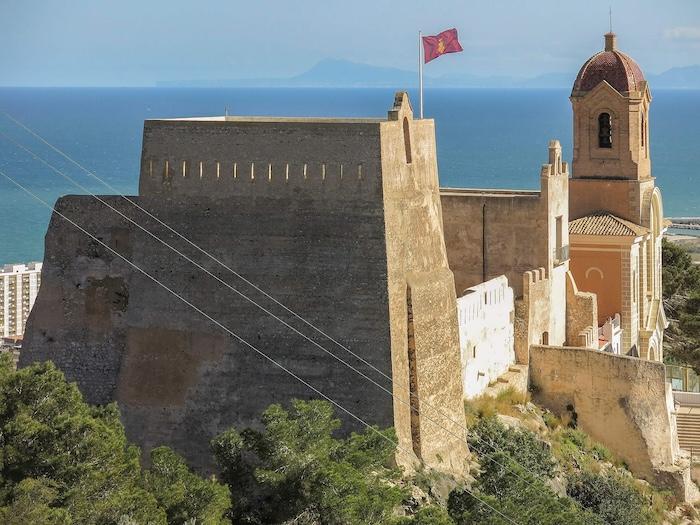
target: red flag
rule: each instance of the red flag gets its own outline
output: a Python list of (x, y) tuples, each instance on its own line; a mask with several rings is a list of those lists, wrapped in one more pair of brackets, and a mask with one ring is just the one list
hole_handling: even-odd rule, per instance
[(426, 36), (422, 37), (424, 49), (424, 61), (426, 63), (444, 54), (448, 53), (461, 52), (463, 49), (458, 40), (457, 30), (453, 28), (434, 36)]

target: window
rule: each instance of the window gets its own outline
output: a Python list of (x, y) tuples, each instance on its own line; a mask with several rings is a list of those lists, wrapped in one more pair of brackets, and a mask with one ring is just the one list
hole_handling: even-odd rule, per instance
[(612, 132), (611, 117), (609, 113), (601, 113), (598, 118), (598, 130), (599, 148), (612, 148)]
[(410, 129), (408, 119), (404, 116), (403, 123), (403, 135), (404, 139), (405, 153), (406, 163), (409, 164), (412, 162), (412, 158), (410, 138)]
[(643, 112), (641, 114), (641, 145), (644, 149), (645, 148), (646, 138), (646, 125), (645, 116)]
[(554, 253), (555, 264), (558, 264), (562, 262), (566, 259), (564, 251), (563, 240), (563, 216), (557, 216), (555, 219), (555, 255)]
[(407, 317), (407, 334), (409, 385), (409, 395), (410, 423), (412, 442), (412, 448), (417, 457), (421, 459), (421, 445), (420, 412), (418, 386), (416, 354), (412, 300), (410, 287), (407, 287), (406, 295)]

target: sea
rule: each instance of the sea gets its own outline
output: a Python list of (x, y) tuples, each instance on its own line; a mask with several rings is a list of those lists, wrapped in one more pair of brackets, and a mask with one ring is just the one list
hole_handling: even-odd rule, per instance
[[(28, 147), (51, 164), (70, 175), (95, 194), (112, 193), (6, 117), (5, 111), (125, 194), (137, 194), (143, 123), (144, 119), (231, 114), (244, 115), (383, 117), (393, 104), (393, 89), (115, 88), (0, 88), (0, 131)], [(566, 159), (571, 160), (572, 117), (568, 89), (428, 89), (425, 93), (425, 117), (435, 119), (440, 184), (446, 187), (538, 189), (540, 165), (547, 161), (548, 140), (559, 139)], [(662, 191), (665, 217), (700, 216), (700, 91), (686, 90), (654, 90), (649, 122), (653, 173)], [(0, 264), (43, 260), (43, 241), (51, 211), (0, 177)], [(60, 195), (84, 193), (0, 135), (0, 168), (51, 205)], [(417, 114), (417, 92), (408, 90)]]

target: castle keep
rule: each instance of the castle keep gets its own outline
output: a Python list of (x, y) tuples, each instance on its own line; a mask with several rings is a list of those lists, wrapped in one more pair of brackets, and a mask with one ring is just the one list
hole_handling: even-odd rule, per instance
[[(285, 119), (229, 117), (146, 121), (138, 204), (358, 354), (358, 359), (319, 335), (263, 295), (208, 260), (202, 263), (213, 273), (330, 350), (330, 356), (89, 197), (65, 196), (56, 207), (194, 304), (366, 422), (384, 427), (394, 425), (406, 465), (418, 459), (460, 473), (467, 457), (463, 417), (458, 330), (453, 276), (448, 266), (442, 231), (433, 120), (414, 120), (407, 96), (399, 93), (387, 119)], [(252, 425), (270, 403), (318, 396), (300, 382), (240, 345), (203, 317), (54, 216), (46, 240), (47, 262), (39, 302), (29, 323), (21, 362), (51, 359), (76, 382), (92, 404), (118, 400), (129, 436), (146, 449), (169, 442), (197, 466), (209, 466), (208, 441), (225, 427)], [(199, 262), (203, 257), (166, 228), (120, 198), (109, 197), (109, 203)], [(393, 393), (397, 400), (333, 358), (335, 354)], [(440, 409), (431, 418), (415, 418), (420, 400)], [(348, 430), (362, 428), (358, 421), (343, 413)]]
[[(637, 475), (669, 487), (686, 500), (697, 499), (689, 478), (687, 454), (679, 448), (673, 402), (661, 359), (665, 320), (661, 298), (661, 237), (665, 228), (660, 193), (650, 172), (648, 124), (651, 93), (638, 65), (616, 48), (614, 35), (606, 35), (606, 50), (585, 62), (573, 87), (574, 159), (570, 170), (557, 139), (549, 143), (536, 191), (439, 188), (433, 119), (414, 119), (408, 95), (398, 92), (386, 119), (339, 119), (224, 117), (151, 120), (145, 122), (138, 197), (131, 197), (143, 211), (118, 196), (103, 197), (113, 207), (181, 252), (181, 256), (90, 196), (66, 196), (57, 201), (58, 210), (293, 373), (343, 406), (344, 432), (360, 429), (363, 422), (397, 429), (399, 463), (411, 469), (420, 463), (458, 475), (465, 474), (468, 455), (462, 401), (480, 394), (493, 395), (504, 387), (530, 388), (538, 402), (560, 414), (569, 413), (581, 427), (622, 457)], [(26, 330), (20, 365), (52, 359), (94, 404), (118, 401), (129, 438), (148, 450), (163, 443), (172, 446), (202, 470), (212, 467), (207, 442), (226, 427), (252, 425), (270, 403), (318, 396), (304, 384), (236, 342), (205, 318), (54, 214), (47, 235), (41, 289)], [(332, 338), (328, 339), (251, 284), (258, 286)], [(246, 280), (236, 276), (195, 249), (198, 245)], [(222, 281), (207, 275), (185, 258), (195, 260)], [(222, 286), (224, 280), (251, 300)]]

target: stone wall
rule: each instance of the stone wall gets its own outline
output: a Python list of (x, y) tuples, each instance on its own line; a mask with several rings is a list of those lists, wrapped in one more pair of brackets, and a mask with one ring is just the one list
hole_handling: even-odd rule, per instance
[[(467, 450), (460, 368), (460, 354), (454, 278), (448, 264), (443, 234), (442, 212), (439, 191), (434, 121), (430, 119), (414, 120), (408, 95), (398, 94), (388, 120), (381, 124), (381, 149), (385, 222), (394, 399), (407, 401), (394, 403), (394, 424), (403, 454), (412, 450), (426, 463), (460, 474), (466, 467)], [(415, 349), (415, 403), (420, 415), (417, 422), (411, 423), (409, 376), (411, 367), (407, 337), (409, 321), (408, 310), (409, 296), (412, 307), (412, 327)], [(415, 435), (420, 435), (420, 446), (416, 448)]]
[(468, 190), (441, 188), (441, 195), (445, 235), (449, 265), (454, 273), (457, 293), (461, 294), (469, 288), (504, 274), (513, 288), (516, 298), (523, 294), (521, 283), (523, 272), (536, 268), (548, 266), (548, 219), (540, 192), (530, 191), (486, 190)]
[(441, 189), (441, 198), (444, 216), (445, 240), (450, 267), (454, 274), (458, 293), (498, 275), (505, 275), (516, 299), (515, 304), (514, 334), (516, 359), (518, 363), (527, 364), (529, 345), (543, 343), (563, 345), (566, 339), (567, 319), (568, 227), (568, 166), (562, 159), (561, 145), (554, 139), (548, 146), (548, 161), (540, 169), (540, 191), (470, 190)]
[(556, 347), (533, 345), (530, 351), (530, 383), (535, 401), (559, 415), (567, 414), (578, 426), (625, 461), (636, 475), (671, 489), (686, 500), (696, 499), (697, 489), (690, 483), (687, 459), (679, 450), (671, 390), (665, 379), (665, 370), (662, 364), (608, 353), (569, 347)]
[[(388, 120), (268, 119), (202, 119), (146, 122), (138, 204), (358, 354), (357, 359), (329, 341), (119, 197), (105, 197), (116, 208), (344, 360), (396, 395), (392, 397), (206, 274), (89, 196), (61, 197), (56, 208), (183, 297), (366, 422), (384, 427), (395, 425), (403, 464), (413, 464), (407, 343), (407, 286), (413, 290), (417, 383), (427, 420), (421, 426), (420, 456), (427, 465), (462, 474), (468, 451), (461, 426), (463, 419), (454, 283), (443, 249), (433, 121), (414, 123), (406, 95), (400, 96)], [(146, 451), (161, 444), (171, 445), (203, 472), (211, 468), (208, 440), (228, 427), (254, 425), (268, 404), (320, 396), (234, 339), (200, 314), (54, 214), (47, 232), (43, 284), (27, 327), (20, 366), (50, 358), (76, 383), (91, 404), (118, 401), (128, 436)], [(339, 410), (344, 432), (364, 428), (357, 419)], [(413, 159), (406, 159), (402, 117), (407, 117)], [(428, 415), (429, 406), (440, 407), (440, 414)]]
[(596, 294), (584, 292), (579, 292), (571, 272), (568, 272), (566, 277), (567, 293), (567, 345), (586, 348), (598, 349), (598, 322)]

